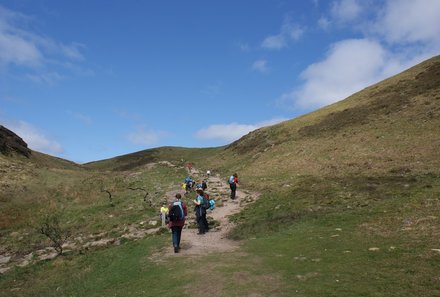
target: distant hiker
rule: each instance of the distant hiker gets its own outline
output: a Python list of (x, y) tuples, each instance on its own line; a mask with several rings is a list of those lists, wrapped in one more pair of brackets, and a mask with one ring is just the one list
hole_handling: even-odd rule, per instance
[(197, 192), (197, 196), (193, 201), (195, 205), (195, 209), (194, 210), (196, 215), (196, 219), (198, 226), (198, 233), (196, 234), (200, 235), (205, 234), (205, 232), (209, 230), (207, 230), (206, 211), (204, 204), (206, 198), (204, 196), (204, 191), (201, 189), (197, 189), (196, 192)]
[(181, 194), (177, 193), (175, 196), (176, 199), (170, 204), (168, 208), (169, 212), (168, 211), (169, 217), (169, 226), (172, 232), (172, 240), (175, 253), (178, 253), (180, 249), (180, 245), (182, 229), (185, 223), (185, 218), (187, 214), (187, 207), (185, 203), (181, 199)]
[(160, 209), (160, 216), (162, 224), (162, 226), (165, 226), (168, 222), (168, 215), (169, 209), (167, 203), (167, 201), (163, 201), (162, 203), (162, 207)]
[(207, 170), (206, 174), (208, 178), (210, 177), (211, 173), (211, 171), (209, 170)]
[(194, 183), (193, 179), (190, 177), (186, 177), (184, 181), (186, 194), (188, 194), (192, 190)]
[(203, 180), (201, 184), (201, 187), (203, 191), (206, 191), (207, 188), (207, 184), (205, 180)]
[(191, 173), (192, 169), (192, 165), (193, 167), (192, 163), (188, 163), (187, 166), (189, 173)]
[(233, 200), (237, 199), (236, 198), (236, 192), (237, 184), (239, 183), (238, 178), (238, 177), (237, 173), (235, 173), (229, 177), (228, 182), (231, 190), (230, 197)]

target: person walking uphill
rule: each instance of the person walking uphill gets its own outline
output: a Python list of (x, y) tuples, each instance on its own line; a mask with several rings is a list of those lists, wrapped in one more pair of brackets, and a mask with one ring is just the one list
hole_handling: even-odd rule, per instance
[(228, 182), (231, 190), (230, 197), (233, 200), (237, 199), (236, 198), (236, 194), (237, 184), (239, 183), (238, 178), (238, 177), (237, 173), (234, 173), (233, 175), (229, 177)]
[(181, 194), (178, 192), (175, 196), (176, 199), (170, 204), (168, 208), (169, 210), (168, 214), (169, 218), (169, 227), (172, 232), (172, 240), (175, 254), (179, 252), (180, 248), (181, 235), (183, 227), (185, 224), (185, 218), (187, 214), (187, 207), (185, 203), (181, 199)]
[(198, 195), (193, 201), (195, 205), (195, 209), (194, 210), (196, 215), (196, 219), (198, 226), (198, 233), (196, 234), (200, 235), (205, 234), (206, 231), (208, 231), (207, 228), (206, 213), (206, 209), (203, 204), (205, 199), (204, 195), (204, 191), (201, 188), (196, 190), (196, 191)]

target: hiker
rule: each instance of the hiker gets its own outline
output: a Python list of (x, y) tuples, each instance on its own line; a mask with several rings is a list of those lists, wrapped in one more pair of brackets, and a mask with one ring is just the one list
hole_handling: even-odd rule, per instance
[(162, 226), (165, 226), (168, 222), (168, 214), (169, 210), (166, 199), (162, 203), (162, 207), (160, 209), (160, 216), (162, 224)]
[(236, 198), (236, 192), (237, 184), (239, 183), (238, 178), (238, 177), (237, 173), (234, 173), (233, 175), (229, 177), (228, 182), (231, 190), (230, 197), (233, 200), (237, 199)]
[(203, 180), (201, 184), (201, 187), (203, 191), (206, 191), (207, 188), (207, 184), (205, 180)]
[(196, 215), (196, 219), (198, 226), (198, 233), (196, 234), (200, 235), (204, 234), (207, 230), (206, 209), (203, 204), (204, 204), (205, 199), (204, 195), (204, 191), (201, 189), (197, 189), (196, 192), (197, 192), (197, 196), (193, 201), (195, 205), (195, 209), (194, 210)]
[(175, 254), (179, 252), (180, 248), (181, 235), (183, 227), (185, 224), (185, 218), (187, 214), (187, 207), (185, 203), (181, 199), (181, 194), (177, 193), (175, 196), (176, 199), (170, 204), (168, 208), (169, 212), (169, 227), (172, 232), (172, 240)]
[(206, 174), (208, 178), (210, 177), (211, 173), (211, 171), (209, 170), (207, 170)]
[(184, 181), (186, 194), (189, 194), (187, 193), (191, 192), (191, 190), (193, 186), (194, 182), (192, 178), (188, 176), (189, 177), (186, 177)]

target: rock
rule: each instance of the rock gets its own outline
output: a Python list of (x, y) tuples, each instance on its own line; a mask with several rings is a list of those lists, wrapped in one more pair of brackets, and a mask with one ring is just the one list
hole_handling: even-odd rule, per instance
[(0, 267), (0, 274), (4, 274), (5, 273), (12, 268), (10, 267)]
[(0, 255), (0, 264), (6, 264), (10, 261), (11, 257), (12, 256), (6, 256)]
[(151, 220), (153, 221), (149, 221), (149, 225), (154, 226), (155, 226), (159, 223), (158, 222), (157, 220)]
[(378, 251), (381, 249), (377, 247), (372, 247), (367, 250), (372, 251)]
[(431, 251), (439, 252), (440, 254), (440, 249), (431, 249)]
[(58, 253), (56, 252), (52, 252), (52, 253), (40, 255), (38, 258), (40, 261), (48, 260), (51, 260), (57, 257), (58, 255)]
[(31, 150), (28, 147), (27, 143), (21, 138), (13, 132), (0, 124), (0, 153), (6, 155), (10, 155), (14, 153), (17, 153), (26, 157), (29, 158), (31, 154)]
[(17, 266), (22, 267), (28, 266), (30, 263), (30, 261), (28, 260), (25, 260), (21, 261), (21, 262), (17, 264)]

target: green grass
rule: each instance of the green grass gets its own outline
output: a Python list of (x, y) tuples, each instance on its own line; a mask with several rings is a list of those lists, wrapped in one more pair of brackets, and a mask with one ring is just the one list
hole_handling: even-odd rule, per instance
[(179, 265), (180, 259), (174, 260), (171, 264), (155, 262), (150, 259), (151, 254), (170, 240), (168, 236), (157, 236), (134, 242), (127, 242), (121, 245), (87, 253), (82, 255), (72, 255), (59, 257), (55, 260), (30, 267), (19, 269), (0, 278), (0, 296), (135, 296), (190, 296), (181, 293), (188, 280), (184, 273), (184, 265)]
[[(285, 283), (293, 284), (292, 292), (299, 292), (303, 296), (438, 296), (440, 292), (439, 272), (440, 254), (432, 250), (439, 246), (440, 222), (438, 215), (440, 208), (440, 182), (437, 175), (407, 176), (323, 180), (314, 178), (298, 181), (295, 188), (282, 193), (267, 194), (254, 204), (233, 218), (240, 224), (232, 233), (233, 238), (248, 238), (245, 250), (262, 259), (269, 269), (281, 273)], [(380, 248), (370, 252), (369, 248)]]

